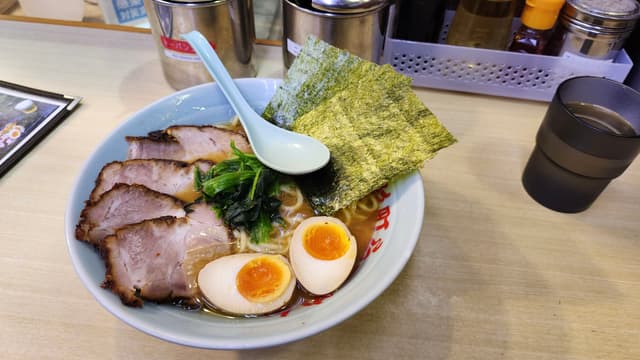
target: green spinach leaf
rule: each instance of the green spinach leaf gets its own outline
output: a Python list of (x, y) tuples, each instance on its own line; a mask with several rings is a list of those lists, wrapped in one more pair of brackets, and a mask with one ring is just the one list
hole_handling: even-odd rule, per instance
[(230, 228), (245, 230), (250, 234), (252, 243), (261, 243), (269, 241), (269, 236), (273, 228), (272, 223), (283, 221), (279, 213), (281, 202), (277, 197), (280, 190), (281, 174), (263, 165), (254, 155), (245, 153), (237, 149), (234, 143), (230, 144), (235, 157), (218, 163), (205, 173), (196, 168), (194, 185), (197, 191), (201, 192), (205, 201), (211, 205), (218, 215)]

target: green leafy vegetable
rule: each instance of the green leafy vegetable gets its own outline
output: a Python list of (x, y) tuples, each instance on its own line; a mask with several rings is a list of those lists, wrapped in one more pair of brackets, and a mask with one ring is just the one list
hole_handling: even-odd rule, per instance
[(280, 201), (277, 197), (279, 191), (281, 174), (263, 165), (254, 155), (245, 153), (237, 149), (232, 141), (231, 147), (235, 157), (221, 162), (204, 173), (196, 167), (196, 174), (194, 183), (196, 190), (202, 193), (206, 202), (211, 204), (216, 213), (231, 227), (245, 230), (250, 234), (252, 243), (262, 243), (268, 241), (272, 228), (272, 223), (282, 221), (279, 213)]

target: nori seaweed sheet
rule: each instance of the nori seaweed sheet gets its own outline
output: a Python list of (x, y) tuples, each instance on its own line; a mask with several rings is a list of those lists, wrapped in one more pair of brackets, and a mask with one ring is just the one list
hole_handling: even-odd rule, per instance
[(340, 50), (310, 35), (303, 48), (288, 70), (287, 77), (276, 92), (264, 111), (263, 117), (284, 128), (290, 129), (297, 118), (316, 107), (321, 102), (330, 98), (336, 93), (346, 87), (350, 82), (360, 77), (358, 68), (366, 64), (362, 59)]
[(425, 161), (435, 156), (438, 150), (453, 144), (456, 140), (416, 96), (410, 87), (411, 79), (394, 71), (390, 65), (379, 66), (331, 46), (315, 38), (310, 38), (288, 72), (287, 77), (266, 108), (264, 116), (279, 125), (313, 137), (323, 142), (331, 152), (331, 162), (324, 168), (314, 173), (296, 177), (297, 182), (315, 210), (321, 214), (330, 215), (401, 175), (420, 169)]

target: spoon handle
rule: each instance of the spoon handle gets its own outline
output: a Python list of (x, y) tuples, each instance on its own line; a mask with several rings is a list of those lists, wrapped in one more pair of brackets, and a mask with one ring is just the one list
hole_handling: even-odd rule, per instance
[(193, 31), (181, 35), (192, 47), (199, 56), (217, 83), (219, 83), (219, 87), (225, 95), (231, 106), (245, 126), (243, 119), (249, 119), (248, 117), (251, 113), (255, 113), (239, 90), (216, 53), (204, 36), (199, 31)]

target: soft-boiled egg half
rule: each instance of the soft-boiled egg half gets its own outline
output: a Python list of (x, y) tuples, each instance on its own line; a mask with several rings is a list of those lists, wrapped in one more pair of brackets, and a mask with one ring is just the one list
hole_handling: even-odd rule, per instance
[(252, 253), (242, 253), (221, 257), (207, 264), (198, 274), (198, 284), (202, 293), (212, 305), (223, 311), (233, 314), (246, 315), (254, 315), (272, 312), (282, 307), (291, 299), (296, 283), (296, 279), (286, 258), (280, 255)]
[(319, 216), (305, 219), (295, 230), (290, 243), (289, 258), (295, 275), (302, 286), (309, 292), (316, 295), (324, 295), (337, 289), (348, 277), (354, 265), (357, 252), (357, 244), (355, 239), (350, 233), (346, 225), (338, 219), (331, 217)]

